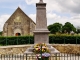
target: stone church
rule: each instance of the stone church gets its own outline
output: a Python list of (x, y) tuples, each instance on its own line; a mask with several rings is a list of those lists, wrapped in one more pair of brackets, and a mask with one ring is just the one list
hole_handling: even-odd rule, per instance
[(21, 36), (32, 35), (34, 30), (35, 30), (35, 26), (36, 26), (35, 22), (29, 17), (18, 7), (16, 10), (11, 16), (5, 23), (3, 27), (3, 34), (1, 35), (6, 36)]

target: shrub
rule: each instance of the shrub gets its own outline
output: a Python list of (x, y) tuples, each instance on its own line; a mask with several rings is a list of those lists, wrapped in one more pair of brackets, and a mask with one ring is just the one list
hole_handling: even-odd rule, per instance
[[(34, 37), (32, 36), (21, 36), (17, 37), (0, 37), (0, 45), (16, 45), (29, 44), (34, 44)], [(55, 43), (53, 44), (65, 44), (63, 43), (68, 44), (80, 44), (80, 36), (69, 36), (63, 35), (65, 36), (55, 35), (50, 35), (49, 38), (49, 43), (51, 44)]]

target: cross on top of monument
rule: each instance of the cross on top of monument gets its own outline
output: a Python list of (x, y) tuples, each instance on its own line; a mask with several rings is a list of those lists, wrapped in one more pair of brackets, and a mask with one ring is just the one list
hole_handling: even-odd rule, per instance
[(40, 0), (40, 3), (43, 3), (43, 0)]

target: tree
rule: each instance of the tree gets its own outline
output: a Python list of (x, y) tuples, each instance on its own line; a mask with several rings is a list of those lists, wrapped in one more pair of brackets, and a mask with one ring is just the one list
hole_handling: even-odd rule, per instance
[(57, 32), (61, 32), (62, 30), (62, 24), (58, 23), (55, 23), (50, 25), (49, 24), (48, 28), (51, 34), (52, 33), (53, 34), (54, 33), (55, 34)]
[(72, 31), (76, 32), (76, 28), (73, 26), (74, 25), (69, 22), (66, 22), (64, 26), (62, 28), (62, 32), (65, 33), (66, 32), (70, 33)]
[(77, 31), (76, 32), (77, 34), (80, 33), (80, 27), (77, 27), (76, 29)]

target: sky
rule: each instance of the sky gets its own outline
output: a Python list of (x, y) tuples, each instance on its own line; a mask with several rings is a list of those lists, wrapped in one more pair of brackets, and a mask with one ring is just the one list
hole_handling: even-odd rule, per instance
[[(56, 22), (63, 24), (63, 25), (67, 22), (69, 22), (75, 26), (76, 27), (80, 27), (80, 0), (43, 0), (46, 4), (47, 2), (46, 8), (47, 12), (46, 10), (47, 18), (47, 25), (53, 24), (54, 23), (58, 23)], [(0, 31), (4, 30), (3, 29), (4, 24), (14, 12), (19, 6), (26, 14), (27, 15), (35, 22), (36, 22), (36, 3), (40, 2), (38, 1), (40, 0), (0, 0)]]

